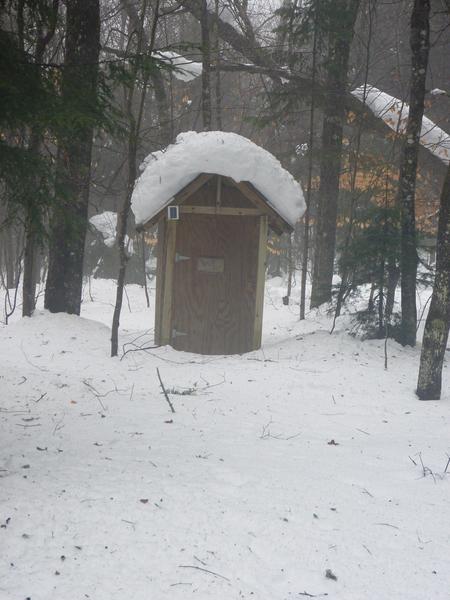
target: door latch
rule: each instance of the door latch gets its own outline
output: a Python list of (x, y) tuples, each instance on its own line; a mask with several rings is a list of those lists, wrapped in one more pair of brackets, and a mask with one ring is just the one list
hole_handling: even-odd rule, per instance
[(184, 332), (179, 331), (174, 328), (172, 330), (172, 339), (175, 338), (185, 336), (189, 335), (188, 334)]
[(179, 263), (178, 262), (190, 260), (191, 257), (182, 255), (178, 253), (176, 253), (175, 256), (175, 263)]

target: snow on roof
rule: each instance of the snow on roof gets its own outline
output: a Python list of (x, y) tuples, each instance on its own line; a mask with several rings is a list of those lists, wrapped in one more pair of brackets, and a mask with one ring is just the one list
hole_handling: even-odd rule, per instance
[[(376, 116), (380, 118), (392, 129), (405, 134), (409, 110), (409, 105), (398, 99), (385, 93), (374, 87), (369, 85), (365, 90), (363, 85), (350, 92), (363, 103), (365, 95), (365, 103), (368, 107)], [(445, 163), (449, 165), (450, 159), (450, 135), (448, 134), (427, 117), (423, 117), (422, 124), (420, 143), (431, 152)]]
[(116, 212), (108, 211), (103, 212), (90, 217), (89, 221), (96, 230), (100, 232), (103, 238), (104, 242), (108, 247), (112, 247), (115, 243), (116, 238), (117, 216)]
[(132, 208), (137, 224), (142, 224), (148, 221), (167, 205), (177, 193), (202, 173), (216, 174), (233, 178), (236, 182), (249, 181), (264, 196), (270, 206), (292, 227), (303, 214), (306, 207), (301, 187), (289, 172), (285, 170), (274, 156), (264, 149), (238, 134), (218, 131), (197, 133), (191, 131), (178, 135), (176, 142), (163, 151), (156, 152), (148, 156), (141, 166), (142, 173), (135, 186), (132, 198)]
[(153, 56), (163, 62), (172, 66), (173, 68), (173, 74), (176, 79), (186, 82), (189, 82), (201, 75), (202, 71), (202, 63), (195, 62), (187, 58), (172, 51), (154, 51)]
[[(116, 241), (117, 219), (117, 213), (110, 211), (104, 211), (104, 212), (94, 215), (89, 218), (89, 221), (94, 228), (102, 235), (104, 244), (111, 249), (115, 245)], [(124, 241), (128, 254), (134, 254), (134, 244), (127, 234)]]

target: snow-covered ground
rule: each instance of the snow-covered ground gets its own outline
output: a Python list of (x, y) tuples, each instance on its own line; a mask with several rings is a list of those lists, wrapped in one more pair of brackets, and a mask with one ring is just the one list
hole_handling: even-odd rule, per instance
[[(385, 372), (383, 342), (354, 339), (345, 330), (348, 319), (342, 316), (332, 336), (329, 317), (312, 313), (304, 323), (297, 320), (297, 306), (282, 306), (283, 289), (275, 279), (267, 285), (263, 349), (240, 357), (205, 357), (177, 352), (168, 347), (127, 354), (122, 360), (109, 358), (109, 331), (114, 293), (113, 282), (95, 281), (83, 307), (83, 318), (41, 313), (0, 328), (0, 600), (173, 600), (189, 598), (223, 600), (286, 600), (314, 597), (336, 600), (421, 600), (450, 598), (450, 475), (444, 475), (450, 449), (450, 377), (446, 364), (442, 402), (419, 403), (414, 394), (420, 349), (403, 348), (389, 341), (389, 369)], [(131, 312), (125, 303), (122, 322), (122, 341), (150, 344), (154, 304), (147, 310), (143, 291), (135, 285), (127, 288)], [(157, 367), (176, 411), (173, 415), (158, 385)]]

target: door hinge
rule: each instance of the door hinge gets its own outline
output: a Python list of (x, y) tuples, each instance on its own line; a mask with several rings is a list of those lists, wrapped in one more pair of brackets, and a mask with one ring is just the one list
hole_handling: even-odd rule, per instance
[(178, 337), (186, 336), (189, 334), (176, 330), (174, 327), (172, 330), (172, 339)]
[(182, 255), (178, 253), (176, 253), (175, 256), (175, 263), (179, 263), (178, 262), (190, 260), (191, 257)]

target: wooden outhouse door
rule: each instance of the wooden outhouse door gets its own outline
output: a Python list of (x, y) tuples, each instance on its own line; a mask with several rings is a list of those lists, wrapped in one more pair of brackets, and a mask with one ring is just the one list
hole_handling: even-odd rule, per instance
[(175, 349), (207, 354), (227, 354), (240, 353), (252, 350), (254, 346), (254, 336), (260, 219), (255, 216), (239, 216), (206, 214), (182, 214), (176, 225), (175, 255), (174, 259), (171, 322), (171, 344)]

